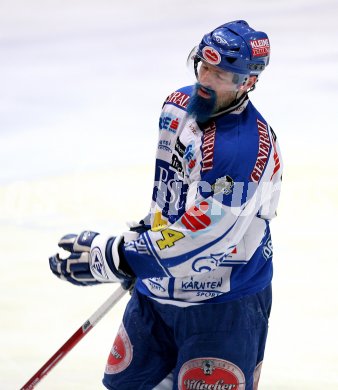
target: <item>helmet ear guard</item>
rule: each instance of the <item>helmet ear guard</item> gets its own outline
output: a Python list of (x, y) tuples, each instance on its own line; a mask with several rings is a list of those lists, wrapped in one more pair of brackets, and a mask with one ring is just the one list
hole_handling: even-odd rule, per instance
[(242, 74), (234, 73), (233, 79), (233, 83), (237, 85), (238, 88), (240, 88), (245, 85), (249, 78), (249, 75), (247, 74)]
[[(258, 76), (252, 75), (253, 76), (248, 76), (248, 78), (239, 86), (239, 90), (242, 91), (246, 91), (247, 93), (252, 91), (256, 88), (256, 84), (258, 81)], [(246, 88), (249, 83), (250, 79), (251, 79), (253, 78), (255, 79), (252, 83), (248, 88)]]

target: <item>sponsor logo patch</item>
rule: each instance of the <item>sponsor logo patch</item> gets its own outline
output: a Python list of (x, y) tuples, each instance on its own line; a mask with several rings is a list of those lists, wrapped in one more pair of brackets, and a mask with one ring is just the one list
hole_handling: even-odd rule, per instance
[(277, 139), (276, 135), (271, 128), (270, 128), (273, 140), (273, 145), (274, 153), (273, 158), (274, 156), (274, 161), (275, 165), (273, 173), (270, 179), (271, 181), (273, 177), (276, 173), (277, 173), (281, 166), (281, 165), (277, 149), (276, 141)]
[(148, 278), (146, 282), (149, 287), (153, 290), (156, 290), (160, 292), (165, 292), (166, 290), (166, 288), (162, 286), (163, 278)]
[(205, 46), (202, 50), (202, 54), (205, 60), (209, 63), (213, 65), (216, 65), (220, 63), (221, 61), (221, 57), (218, 51), (214, 49), (215, 48), (209, 46)]
[(171, 145), (171, 141), (169, 140), (160, 140), (158, 144), (158, 149), (161, 150), (166, 151), (164, 152), (172, 153)]
[(196, 280), (192, 277), (191, 276), (190, 280), (182, 280), (181, 283), (181, 289), (185, 291), (197, 291), (212, 292), (216, 291), (217, 293), (221, 293), (221, 291), (217, 291), (217, 289), (222, 287), (223, 283), (223, 278), (216, 279), (211, 281), (205, 280)]
[(184, 176), (184, 172), (182, 163), (181, 162), (176, 154), (173, 154), (172, 156), (171, 167), (175, 170), (180, 174), (183, 176)]
[(133, 356), (133, 351), (131, 343), (128, 335), (122, 323), (117, 335), (112, 348), (110, 352), (105, 370), (105, 374), (116, 374), (124, 370), (128, 367), (132, 360)]
[(250, 43), (253, 57), (261, 57), (269, 55), (270, 51), (270, 46), (268, 38), (266, 38), (264, 39), (250, 40)]
[(160, 130), (165, 130), (175, 134), (177, 129), (179, 125), (179, 118), (171, 116), (171, 115), (164, 113), (160, 116), (159, 125)]
[(184, 154), (186, 149), (185, 145), (180, 141), (179, 137), (178, 137), (175, 144), (175, 150), (178, 154), (179, 156), (183, 157)]
[(182, 108), (186, 108), (188, 104), (190, 97), (190, 96), (181, 92), (177, 92), (177, 91), (168, 96), (165, 102), (165, 104), (170, 103), (174, 104)]
[(216, 135), (216, 125), (214, 121), (212, 121), (210, 125), (206, 128), (204, 130), (203, 140), (202, 147), (202, 170), (203, 172), (211, 170), (213, 167), (214, 151), (214, 147)]
[(196, 164), (196, 158), (194, 158), (194, 143), (192, 143), (188, 145), (184, 154), (184, 159), (188, 162), (187, 169), (189, 175)]
[(178, 386), (179, 390), (195, 390), (199, 389), (216, 390), (245, 390), (245, 378), (243, 373), (239, 367), (228, 361), (216, 358), (211, 358), (207, 357), (203, 358), (193, 359), (185, 363), (180, 370), (178, 378)]
[(190, 122), (189, 127), (190, 131), (195, 135), (197, 134), (197, 130), (195, 125), (191, 123)]
[(211, 223), (211, 219), (206, 214), (209, 208), (208, 202), (204, 201), (199, 204), (198, 208), (195, 206), (190, 207), (182, 217), (181, 221), (184, 226), (189, 230), (193, 232), (207, 228)]
[(271, 144), (266, 124), (257, 119), (257, 123), (258, 135), (259, 138), (258, 143), (258, 152), (256, 162), (253, 170), (251, 173), (250, 178), (253, 182), (258, 183), (262, 175), (266, 165), (268, 158), (270, 150)]

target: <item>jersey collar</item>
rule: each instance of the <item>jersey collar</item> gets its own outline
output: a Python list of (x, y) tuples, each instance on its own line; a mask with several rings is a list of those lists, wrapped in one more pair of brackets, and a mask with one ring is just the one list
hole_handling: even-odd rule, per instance
[(249, 99), (248, 94), (244, 94), (238, 101), (237, 99), (226, 108), (223, 110), (211, 115), (211, 119), (216, 117), (225, 114), (234, 114), (238, 115), (242, 113), (245, 109), (249, 101)]

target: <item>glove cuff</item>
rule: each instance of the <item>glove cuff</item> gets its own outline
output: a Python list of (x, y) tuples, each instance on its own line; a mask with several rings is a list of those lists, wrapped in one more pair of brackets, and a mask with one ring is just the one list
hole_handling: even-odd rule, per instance
[(124, 258), (123, 253), (121, 255), (121, 245), (123, 245), (124, 240), (129, 241), (138, 237), (138, 233), (134, 232), (127, 232), (122, 235), (115, 237), (98, 234), (94, 239), (91, 246), (90, 255), (90, 271), (95, 279), (100, 282), (121, 282), (130, 281), (134, 277), (133, 272)]
[(118, 246), (123, 239), (123, 236), (114, 237), (106, 236), (99, 234), (94, 239), (91, 246), (90, 255), (90, 270), (94, 278), (100, 282), (120, 282), (124, 279), (123, 275), (119, 274), (118, 270), (119, 266), (119, 257), (117, 249), (116, 254), (110, 249), (115, 243), (115, 247), (118, 248)]

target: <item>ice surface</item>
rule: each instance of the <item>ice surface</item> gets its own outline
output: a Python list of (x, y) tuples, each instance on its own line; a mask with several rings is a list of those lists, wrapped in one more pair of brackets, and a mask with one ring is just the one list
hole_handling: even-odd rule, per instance
[[(193, 0), (164, 2), (152, 0), (119, 2), (111, 0), (82, 1), (0, 0), (0, 240), (1, 262), (0, 305), (1, 310), (0, 357), (0, 390), (14, 390), (24, 384), (97, 308), (113, 292), (113, 285), (81, 289), (56, 280), (49, 270), (47, 258), (57, 251), (57, 240), (62, 234), (88, 229), (119, 232), (125, 228), (125, 221), (142, 218), (149, 207), (157, 133), (158, 115), (164, 98), (176, 88), (193, 82), (193, 78), (185, 69), (186, 56), (204, 33), (229, 20), (246, 19), (255, 27), (268, 31), (272, 46), (271, 64), (261, 78), (252, 100), (278, 134), (285, 162), (284, 182), (278, 218), (272, 223), (275, 251), (274, 303), (260, 390), (338, 389), (338, 343), (336, 333), (338, 326), (336, 232), (338, 188), (337, 183), (337, 119), (338, 5), (335, 0), (239, 1)], [(100, 383), (104, 366), (128, 297), (106, 316), (41, 383), (40, 389), (90, 390), (102, 388)]]

